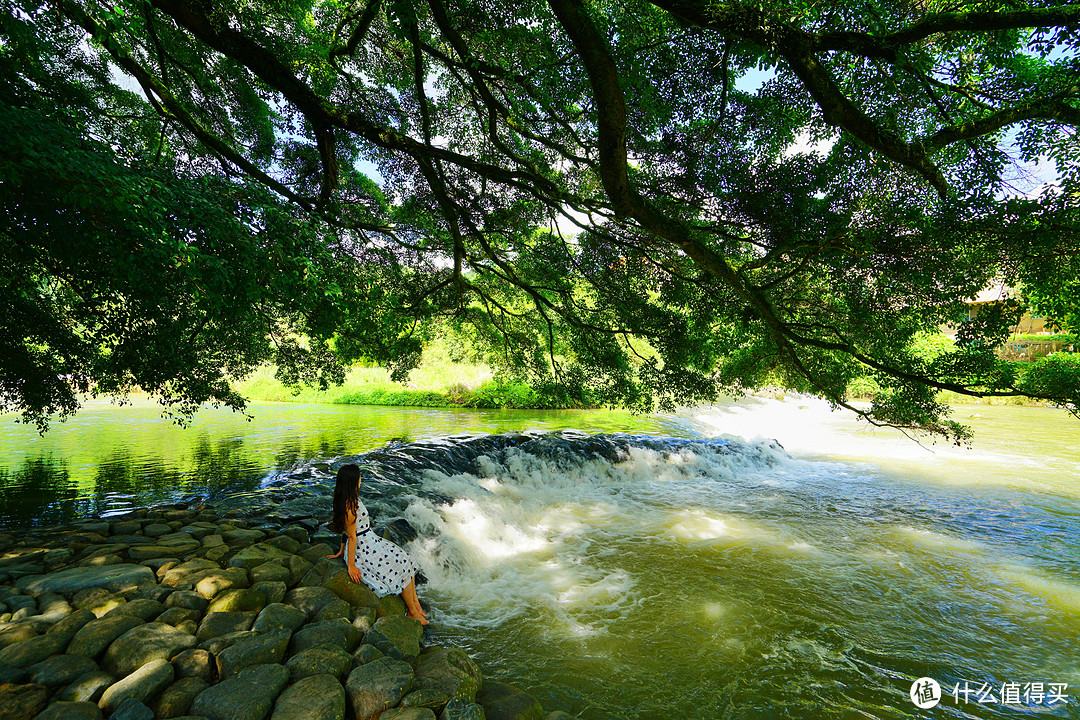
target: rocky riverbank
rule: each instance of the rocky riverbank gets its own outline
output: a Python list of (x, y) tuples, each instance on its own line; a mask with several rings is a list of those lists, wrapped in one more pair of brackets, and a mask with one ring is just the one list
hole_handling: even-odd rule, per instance
[(0, 720), (152, 719), (261, 720), (567, 720), (566, 712), (545, 712), (536, 700), (516, 686), (483, 680), (481, 671), (463, 650), (428, 644), (421, 624), (407, 617), (400, 597), (377, 598), (366, 586), (350, 582), (342, 561), (325, 559), (338, 548), (323, 541), (311, 516), (288, 524), (202, 509), (168, 506), (58, 527), (0, 532)]

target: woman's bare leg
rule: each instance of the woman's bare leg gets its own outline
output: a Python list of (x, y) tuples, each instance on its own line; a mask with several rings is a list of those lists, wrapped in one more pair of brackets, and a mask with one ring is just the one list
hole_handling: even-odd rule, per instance
[(419, 602), (415, 588), (415, 579), (414, 577), (400, 595), (407, 606), (407, 616), (419, 620), (422, 625), (427, 625), (428, 621), (425, 613)]

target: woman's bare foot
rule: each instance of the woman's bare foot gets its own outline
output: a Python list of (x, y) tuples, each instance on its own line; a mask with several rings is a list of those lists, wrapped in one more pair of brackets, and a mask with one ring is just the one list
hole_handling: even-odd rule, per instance
[(407, 613), (407, 617), (418, 620), (421, 624), (425, 626), (429, 624), (426, 615), (422, 609), (417, 611), (409, 610)]

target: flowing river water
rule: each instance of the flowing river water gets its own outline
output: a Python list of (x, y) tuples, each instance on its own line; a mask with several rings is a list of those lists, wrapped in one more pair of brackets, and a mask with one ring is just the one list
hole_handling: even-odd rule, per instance
[[(194, 494), (253, 502), (292, 483), (324, 493), (334, 463), (357, 458), (375, 495), (420, 533), (408, 547), (428, 577), (420, 596), (432, 606), (432, 641), (464, 647), (489, 676), (522, 684), (549, 708), (596, 720), (663, 718), (1080, 718), (1080, 422), (1048, 407), (960, 407), (955, 415), (977, 431), (973, 449), (917, 444), (892, 431), (874, 430), (816, 401), (752, 399), (652, 418), (605, 412), (481, 412), (312, 405), (253, 405), (254, 422), (224, 412), (204, 411), (186, 431), (167, 424), (149, 403), (117, 408), (100, 402), (40, 440), (29, 427), (0, 425), (0, 525), (61, 521)], [(931, 709), (919, 709), (908, 695), (914, 680), (931, 677), (941, 685), (941, 701)], [(462, 434), (531, 432), (472, 438)]]

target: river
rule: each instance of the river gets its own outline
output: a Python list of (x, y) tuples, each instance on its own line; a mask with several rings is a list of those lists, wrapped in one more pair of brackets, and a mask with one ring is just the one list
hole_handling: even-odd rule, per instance
[[(465, 647), (489, 675), (523, 684), (548, 707), (595, 719), (708, 718), (1080, 717), (1080, 422), (1049, 408), (969, 406), (955, 412), (977, 432), (973, 448), (917, 444), (895, 432), (867, 427), (813, 399), (749, 400), (648, 418), (609, 412), (470, 411), (255, 403), (252, 422), (225, 411), (203, 411), (187, 430), (167, 424), (149, 402), (120, 407), (97, 401), (44, 437), (9, 421), (0, 427), (0, 524), (112, 513), (183, 494), (247, 497), (299, 468), (383, 446), (471, 433), (578, 431), (550, 439), (488, 453), (457, 469), (423, 472), (400, 506), (421, 536), (408, 546), (428, 577), (420, 596), (432, 606), (433, 641)], [(939, 705), (922, 711), (908, 695), (915, 680), (926, 676), (941, 684)], [(618, 456), (592, 455), (583, 433), (631, 433), (605, 437)], [(461, 448), (483, 442), (458, 437)]]

